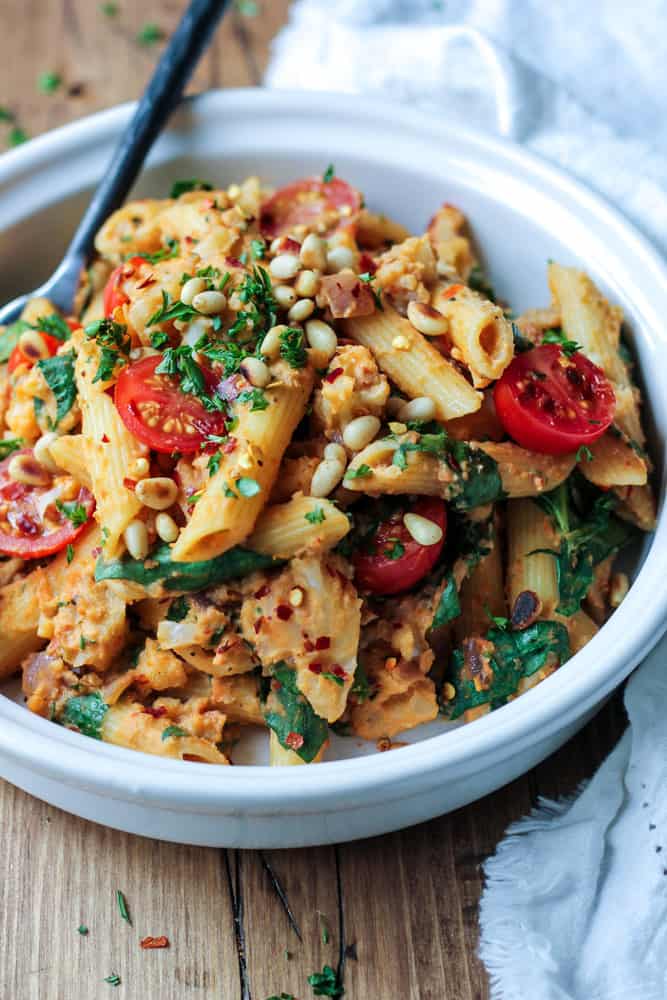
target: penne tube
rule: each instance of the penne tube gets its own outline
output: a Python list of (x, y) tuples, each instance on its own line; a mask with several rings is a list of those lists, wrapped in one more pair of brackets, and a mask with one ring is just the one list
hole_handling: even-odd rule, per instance
[(452, 205), (445, 203), (440, 207), (431, 220), (428, 227), (428, 235), (438, 260), (439, 269), (460, 276), (464, 281), (468, 280), (472, 268), (478, 263), (470, 240), (466, 233), (467, 228), (465, 216)]
[(386, 302), (383, 312), (377, 311), (371, 316), (345, 320), (342, 324), (345, 334), (369, 349), (380, 367), (409, 398), (428, 396), (434, 401), (437, 419), (444, 421), (454, 419), (480, 409), (482, 397), (458, 370), (437, 351), (435, 347), (392, 307)]
[(103, 741), (127, 748), (164, 757), (193, 760), (206, 763), (227, 764), (227, 758), (208, 740), (187, 735), (164, 736), (165, 732), (172, 724), (168, 717), (156, 718), (145, 712), (142, 704), (122, 699), (107, 708), (101, 727), (101, 737)]
[(350, 530), (350, 522), (346, 515), (329, 500), (311, 497), (297, 496), (286, 503), (266, 507), (260, 515), (253, 531), (245, 543), (251, 550), (281, 558), (288, 559), (308, 551), (315, 553), (324, 552), (334, 547)]
[(213, 558), (244, 541), (253, 530), (255, 523), (271, 492), (284, 453), (296, 427), (303, 417), (313, 382), (312, 370), (305, 368), (296, 373), (291, 384), (282, 383), (264, 392), (269, 405), (265, 410), (255, 411), (245, 405), (237, 408), (238, 424), (235, 435), (239, 443), (234, 451), (223, 456), (218, 471), (211, 478), (195, 506), (190, 520), (181, 533), (171, 552), (174, 561), (190, 561)]
[(654, 494), (650, 485), (640, 486), (617, 487), (613, 490), (619, 498), (620, 502), (616, 510), (618, 516), (634, 524), (643, 531), (650, 532), (655, 530), (657, 512)]
[(511, 500), (507, 505), (506, 525), (507, 529), (507, 574), (506, 583), (507, 597), (510, 613), (519, 595), (528, 590), (537, 595), (541, 603), (540, 618), (552, 618), (559, 603), (559, 591), (555, 558), (548, 553), (535, 551), (542, 549), (559, 550), (560, 539), (549, 515), (529, 499)]
[(588, 451), (578, 463), (579, 470), (589, 481), (603, 489), (607, 489), (616, 486), (642, 486), (646, 484), (648, 473), (646, 461), (619, 432), (609, 431), (588, 447)]
[(570, 454), (555, 456), (529, 451), (510, 441), (500, 443), (481, 441), (470, 443), (484, 451), (498, 463), (503, 489), (509, 498), (517, 498), (534, 496), (553, 490), (570, 475), (576, 463), (575, 454)]
[(470, 371), (474, 387), (482, 387), (499, 378), (514, 356), (514, 345), (512, 324), (506, 319), (501, 307), (466, 286), (439, 283), (433, 292), (432, 304), (448, 321), (448, 336), (452, 344), (452, 357), (466, 365)]
[(488, 554), (483, 555), (468, 577), (463, 580), (459, 594), (461, 614), (454, 622), (454, 633), (456, 645), (460, 643), (468, 636), (485, 635), (492, 624), (491, 616), (507, 617), (507, 605), (504, 588), (502, 551), (496, 534)]
[(89, 440), (82, 434), (76, 435), (64, 435), (54, 440), (49, 447), (49, 451), (54, 461), (58, 466), (71, 475), (82, 485), (91, 490), (94, 488), (91, 472), (91, 458), (89, 452)]

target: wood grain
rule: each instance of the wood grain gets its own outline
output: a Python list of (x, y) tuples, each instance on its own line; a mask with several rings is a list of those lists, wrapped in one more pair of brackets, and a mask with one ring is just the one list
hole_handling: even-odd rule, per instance
[[(258, 852), (229, 852), (177, 846), (134, 837), (74, 818), (0, 783), (0, 827), (4, 833), (0, 863), (0, 997), (4, 1000), (140, 1000), (261, 1000), (284, 991), (304, 1000), (313, 996), (306, 977), (326, 963), (336, 969), (346, 948), (345, 993), (350, 1000), (478, 1000), (488, 997), (486, 977), (476, 956), (478, 903), (481, 890), (481, 863), (494, 849), (508, 824), (527, 812), (540, 794), (553, 797), (569, 792), (590, 775), (616, 741), (625, 723), (618, 694), (581, 734), (533, 772), (476, 804), (408, 831), (337, 847), (265, 853), (265, 859), (286, 893), (303, 940), (298, 939)], [(134, 41), (142, 25), (152, 21), (168, 33), (175, 25), (185, 4), (171, 0), (120, 1), (115, 19), (104, 16), (95, 0), (0, 0), (0, 101), (31, 136), (108, 105), (135, 98), (147, 80), (161, 46), (142, 49)], [(218, 31), (190, 89), (258, 83), (268, 55), (269, 41), (286, 18), (287, 0), (267, 0), (259, 17), (230, 16)], [(39, 93), (37, 79), (45, 70), (61, 73), (65, 84), (52, 97)], [(142, 951), (139, 939), (164, 934), (171, 940), (168, 950)], [(120, 916), (114, 895), (119, 888), (127, 897), (133, 924), (131, 928)], [(246, 989), (242, 989), (237, 948), (239, 931), (243, 937)], [(122, 978), (117, 989), (102, 980), (114, 972)], [(85, 937), (76, 932), (82, 922), (90, 929)]]

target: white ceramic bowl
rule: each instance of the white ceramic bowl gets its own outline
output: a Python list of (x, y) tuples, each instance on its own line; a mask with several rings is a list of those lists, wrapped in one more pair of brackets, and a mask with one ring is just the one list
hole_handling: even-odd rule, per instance
[[(0, 775), (32, 794), (86, 818), (142, 835), (195, 844), (253, 847), (299, 846), (369, 836), (415, 823), (465, 804), (508, 782), (544, 758), (580, 728), (651, 647), (664, 629), (667, 593), (663, 585), (667, 522), (663, 515), (627, 599), (591, 643), (548, 680), (509, 705), (468, 726), (452, 729), (439, 722), (411, 735), (411, 745), (383, 754), (364, 755), (308, 767), (270, 769), (264, 765), (223, 768), (166, 760), (95, 742), (28, 713), (19, 702), (0, 695)], [(667, 274), (656, 253), (625, 220), (582, 187), (514, 146), (460, 129), (408, 109), (329, 95), (239, 90), (211, 93), (185, 103), (155, 148), (136, 192), (164, 197), (175, 177), (201, 176), (226, 184), (255, 172), (274, 184), (321, 171), (332, 161), (338, 173), (363, 190), (371, 207), (384, 210), (419, 233), (436, 206), (448, 199), (469, 214), (497, 289), (518, 309), (547, 302), (545, 263), (549, 257), (584, 266), (627, 315), (651, 404), (657, 460), (667, 429), (667, 329)], [(125, 105), (69, 125), (4, 156), (0, 162), (0, 295), (3, 301), (35, 285), (54, 265), (133, 108)], [(355, 740), (338, 741), (335, 750), (343, 756), (362, 752)]]

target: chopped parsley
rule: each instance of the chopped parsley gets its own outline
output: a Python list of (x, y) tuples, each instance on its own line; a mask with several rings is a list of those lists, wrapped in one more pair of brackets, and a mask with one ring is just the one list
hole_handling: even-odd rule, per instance
[(185, 596), (180, 596), (171, 602), (166, 616), (166, 620), (177, 622), (184, 620), (187, 616), (189, 611), (189, 602)]
[[(151, 254), (143, 252), (139, 255), (149, 264), (154, 264), (160, 261), (173, 259), (179, 256), (180, 250), (180, 242), (174, 239), (168, 239), (166, 247)], [(135, 256), (134, 253), (129, 256)]]
[(405, 553), (405, 546), (397, 539), (390, 539), (391, 544), (391, 548), (385, 549), (384, 552), (385, 557), (391, 560), (396, 560), (401, 558)]
[(151, 346), (157, 350), (162, 350), (168, 346), (170, 342), (168, 334), (160, 330), (155, 330), (150, 333)]
[(144, 47), (149, 47), (163, 40), (165, 35), (163, 29), (158, 25), (154, 23), (146, 23), (141, 28), (136, 37), (137, 42)]
[(586, 445), (581, 445), (577, 450), (575, 458), (577, 462), (585, 461), (589, 462), (593, 460), (593, 454), (591, 450)]
[(57, 425), (73, 406), (77, 396), (74, 368), (74, 354), (69, 351), (63, 354), (39, 360), (37, 364), (56, 400), (56, 410), (55, 425)]
[(56, 508), (75, 526), (80, 526), (85, 524), (88, 520), (88, 513), (86, 509), (82, 504), (74, 502), (63, 502), (58, 498), (55, 502)]
[(329, 183), (334, 179), (335, 175), (335, 170), (334, 165), (330, 163), (326, 169), (323, 173), (322, 178), (323, 183)]
[(98, 368), (92, 382), (107, 381), (113, 377), (117, 366), (126, 364), (130, 351), (131, 343), (126, 326), (115, 322), (108, 318), (90, 323), (84, 330), (87, 339), (94, 339), (100, 348), (100, 354)]
[(70, 542), (66, 547), (66, 559), (68, 564), (72, 564), (71, 563), (74, 557), (74, 547)]
[(315, 996), (322, 996), (336, 998), (343, 996), (345, 991), (343, 987), (339, 983), (337, 975), (333, 968), (329, 965), (325, 964), (321, 973), (314, 973), (308, 976), (308, 983), (312, 988)]
[(0, 330), (0, 363), (7, 362), (21, 335), (24, 331), (32, 328), (30, 324), (23, 320), (19, 320), (14, 323), (7, 326), (2, 330)]
[(101, 730), (108, 708), (99, 691), (89, 694), (70, 698), (65, 705), (61, 721), (65, 725), (76, 729), (84, 735), (97, 739), (101, 739)]
[(117, 16), (118, 12), (118, 4), (114, 2), (106, 2), (102, 3), (100, 9), (104, 15), (110, 18)]
[(318, 506), (304, 515), (305, 520), (312, 524), (320, 524), (327, 518), (322, 508)]
[(78, 933), (82, 936), (84, 936), (88, 935), (89, 931), (88, 927), (86, 925), (82, 924), (77, 928)]
[(219, 470), (222, 456), (219, 451), (210, 455), (207, 465), (208, 472), (211, 477), (215, 475)]
[(193, 306), (184, 304), (180, 299), (173, 303), (170, 296), (163, 288), (162, 293), (162, 304), (148, 320), (147, 326), (153, 326), (165, 322), (176, 320), (189, 320), (199, 315)]
[(178, 180), (173, 183), (170, 194), (170, 198), (175, 199), (179, 198), (184, 193), (198, 190), (209, 191), (213, 189), (211, 184), (202, 180), (193, 178), (189, 179)]
[(6, 123), (10, 123), (14, 120), (14, 116), (12, 112), (8, 109), (3, 106), (0, 106), (0, 122)]
[(262, 239), (253, 239), (250, 244), (251, 255), (254, 260), (262, 260), (266, 255), (266, 242)]
[(581, 350), (581, 346), (575, 341), (568, 339), (561, 328), (553, 328), (545, 331), (542, 337), (542, 343), (551, 344), (556, 344), (560, 346), (564, 354), (569, 357), (576, 352)]
[(20, 438), (11, 438), (7, 439), (0, 439), (0, 460), (3, 460), (15, 451), (23, 447), (24, 441)]
[(252, 334), (256, 338), (265, 333), (275, 324), (277, 316), (277, 307), (268, 270), (256, 264), (251, 273), (244, 276), (243, 280), (236, 291), (239, 299), (248, 307), (237, 312), (237, 318), (228, 331), (228, 336), (233, 340), (243, 335), (248, 339), (248, 330), (252, 328)]
[(41, 92), (45, 94), (53, 94), (59, 89), (62, 83), (62, 77), (57, 73), (52, 71), (48, 71), (41, 74), (38, 79), (38, 87)]
[(254, 388), (249, 390), (245, 390), (237, 396), (238, 402), (245, 403), (249, 403), (251, 412), (263, 411), (269, 407), (269, 401), (261, 388)]
[(307, 360), (307, 354), (303, 331), (297, 328), (287, 327), (280, 335), (280, 355), (292, 368), (297, 369), (303, 368), (306, 364)]
[(368, 272), (359, 274), (359, 279), (366, 284), (367, 284), (373, 296), (376, 307), (383, 312), (384, 308), (381, 298), (380, 292), (374, 287), (372, 283), (375, 279), (375, 275)]
[(344, 478), (348, 480), (353, 480), (373, 475), (373, 470), (366, 464), (363, 463), (354, 469), (348, 468)]
[(344, 679), (341, 677), (328, 671), (323, 671), (320, 676), (332, 681), (333, 682), (342, 687), (344, 684)]
[(164, 741), (171, 738), (178, 738), (185, 737), (189, 735), (184, 729), (176, 725), (168, 725), (162, 733), (161, 739)]
[(104, 978), (103, 982), (107, 983), (112, 986), (116, 987), (120, 985), (122, 981), (120, 977), (117, 973), (113, 973), (108, 976)]
[(22, 127), (15, 125), (10, 131), (7, 140), (9, 147), (15, 147), (28, 141), (28, 135)]
[(33, 326), (34, 329), (44, 332), (63, 342), (69, 340), (71, 336), (71, 330), (64, 318), (57, 313), (53, 313), (39, 318)]
[(261, 492), (261, 486), (255, 479), (243, 476), (237, 479), (235, 484), (240, 494), (245, 497), (249, 498), (254, 496)]
[(194, 395), (201, 401), (206, 409), (210, 411), (225, 409), (225, 404), (219, 396), (210, 394), (208, 384), (203, 370), (195, 360), (193, 356), (193, 348), (187, 345), (182, 345), (175, 348), (168, 348), (164, 351), (162, 359), (155, 369), (155, 374), (165, 374), (178, 379), (182, 392)]
[(127, 905), (126, 898), (121, 890), (116, 890), (116, 898), (119, 911), (122, 918), (124, 920), (132, 927), (132, 922)]

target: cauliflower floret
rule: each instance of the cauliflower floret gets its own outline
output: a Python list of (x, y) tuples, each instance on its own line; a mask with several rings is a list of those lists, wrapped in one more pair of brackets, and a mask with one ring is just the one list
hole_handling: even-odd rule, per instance
[(390, 392), (390, 387), (386, 376), (378, 370), (377, 364), (368, 349), (359, 345), (340, 347), (331, 361), (326, 375), (314, 396), (313, 413), (316, 425), (331, 440), (340, 440), (343, 428), (356, 417), (369, 414), (381, 417)]

